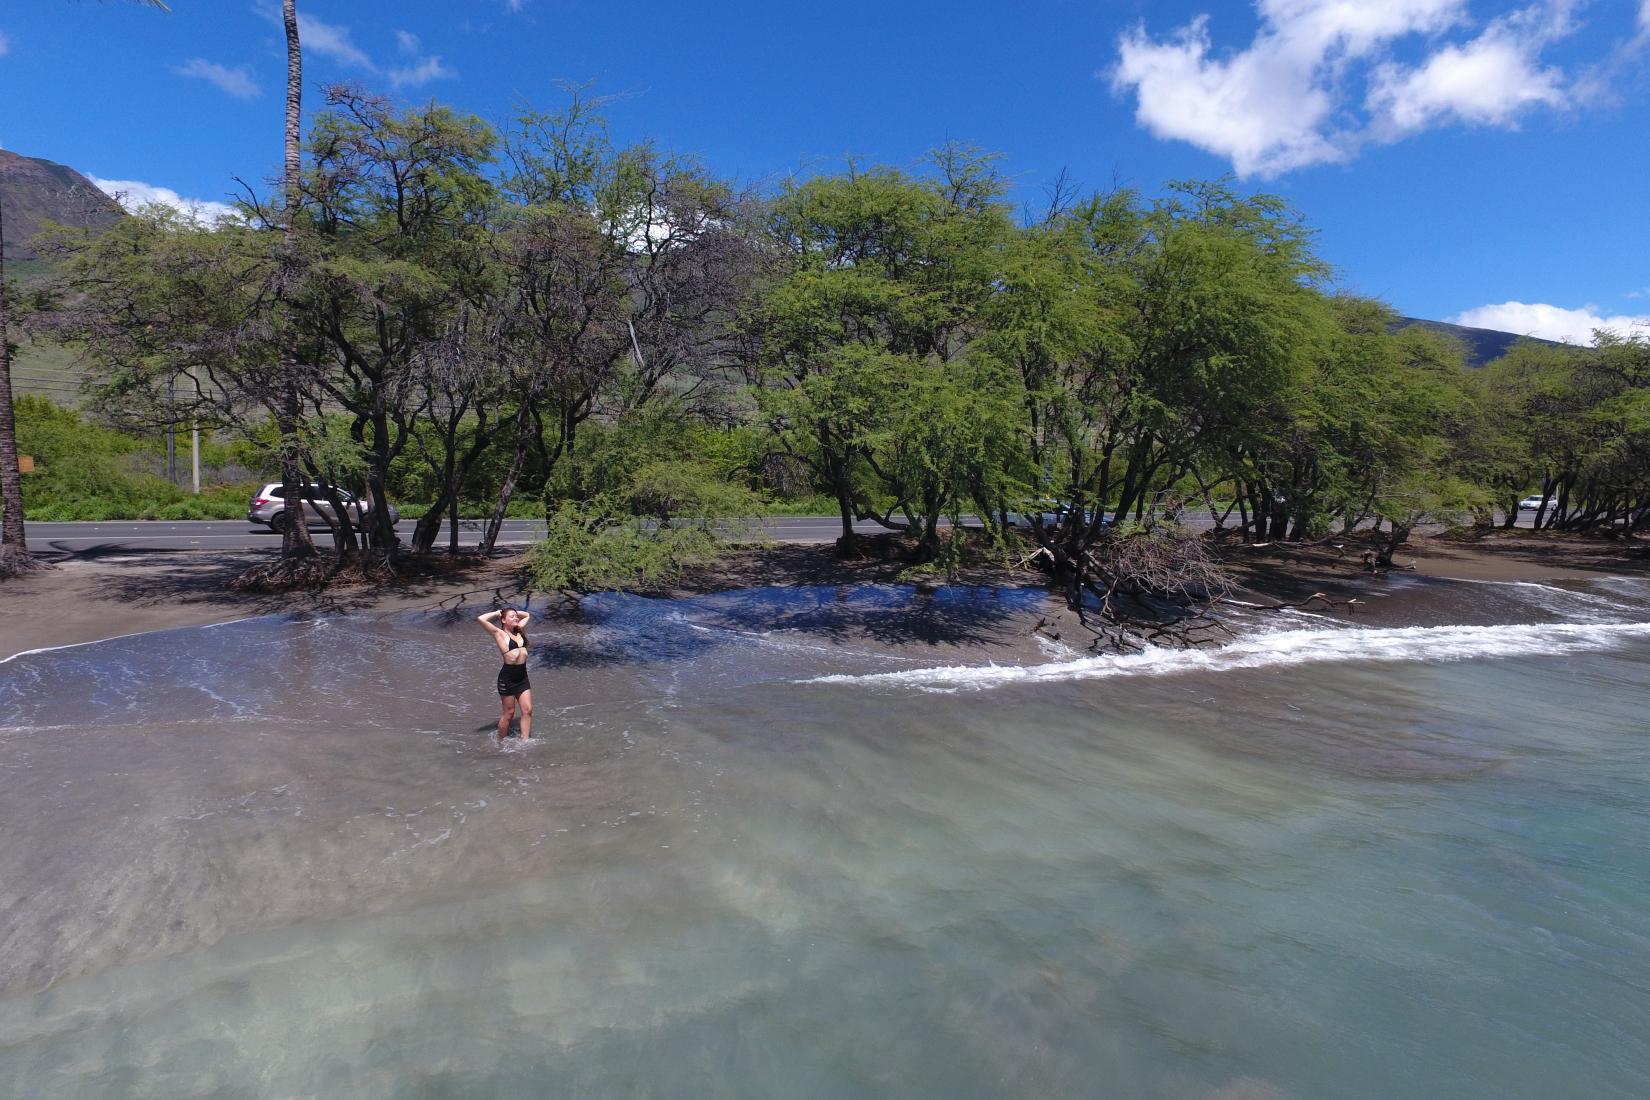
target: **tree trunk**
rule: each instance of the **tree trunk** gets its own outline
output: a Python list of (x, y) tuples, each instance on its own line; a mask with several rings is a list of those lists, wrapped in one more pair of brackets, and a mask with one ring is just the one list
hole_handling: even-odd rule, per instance
[(331, 516), (318, 508), (331, 534), (340, 564), (355, 556), (357, 544), (349, 515), (335, 486), (318, 472), (313, 472), (313, 483), (317, 488), (319, 495), (324, 496), (331, 509)]
[(489, 520), (478, 548), (482, 555), (490, 555), (493, 551), (525, 459), (527, 448), (526, 442), (518, 438), (514, 446), (511, 462), (500, 489), (493, 513)]
[[(302, 472), (299, 428), (301, 418), (297, 351), (288, 345), (280, 361), (280, 393), (277, 422), (286, 525), (283, 532), (281, 558), (288, 560), (307, 558), (317, 553), (303, 517), (301, 498)], [(301, 105), (302, 63), (295, 0), (282, 0), (288, 66), (285, 117), (284, 150), (285, 185), (281, 298), (286, 296), (296, 263), (297, 247), (296, 215), (301, 201)]]
[(387, 481), (392, 458), (388, 417), (382, 408), (383, 398), (381, 389), (371, 420), (374, 435), (372, 453), (367, 470), (367, 486), (372, 502), (371, 525), (373, 544), (382, 554), (386, 565), (394, 569), (400, 545), (390, 519)]
[(449, 533), (449, 555), (456, 557), (459, 552), (459, 535), (460, 519), (458, 512), (459, 485), (455, 482), (450, 488), (449, 493), (452, 502), (450, 510)]
[(1404, 542), (1408, 539), (1411, 529), (1410, 525), (1406, 523), (1401, 524), (1394, 519), (1391, 531), (1382, 544), (1376, 560), (1382, 566), (1393, 567), (1393, 555)]
[(283, 491), (283, 507), (286, 523), (282, 536), (281, 558), (294, 560), (312, 557), (316, 552), (302, 509), (303, 470), (301, 461), (302, 451), (298, 430), (301, 414), (296, 380), (292, 372), (296, 371), (295, 363), (282, 361), (283, 375), (281, 401), (276, 419), (279, 438), (279, 453)]
[(838, 479), (836, 491), (842, 527), (842, 534), (837, 541), (837, 556), (846, 559), (854, 559), (860, 557), (860, 548), (853, 527), (855, 515), (852, 501), (846, 489)]
[[(347, 508), (338, 494), (338, 486), (326, 484), (325, 491), (337, 522), (329, 523), (334, 543), (335, 552), (341, 562), (354, 558), (359, 552), (359, 542), (356, 532), (356, 523), (350, 519)], [(355, 504), (360, 508), (360, 501)]]
[[(9, 338), (9, 303), (6, 292), (3, 247), (0, 243), (0, 507), (4, 514), (0, 524), (0, 577), (29, 568), (35, 563), (27, 549), (12, 386)], [(4, 219), (0, 219), (1, 232)]]
[[(478, 412), (478, 422), (468, 448), (459, 454), (457, 423), (448, 422), (443, 433), (444, 458), (439, 472), (444, 494), (414, 529), (413, 546), (414, 553), (424, 553), (433, 547), (443, 512), (449, 520), (449, 552), (455, 556), (459, 551), (459, 510), (463, 488), (475, 464), (489, 447), (493, 437), (485, 415)], [(431, 525), (429, 532), (425, 530), (426, 519)]]
[[(415, 524), (412, 540), (412, 549), (415, 554), (423, 554), (430, 550), (439, 534), (442, 521), (448, 511), (451, 498), (451, 478), (449, 470), (449, 476), (443, 479), (443, 489), (429, 509)], [(453, 511), (456, 517), (456, 507)]]

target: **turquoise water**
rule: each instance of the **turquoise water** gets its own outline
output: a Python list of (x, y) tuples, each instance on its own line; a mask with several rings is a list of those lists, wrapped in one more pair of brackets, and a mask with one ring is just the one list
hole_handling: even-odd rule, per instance
[[(1289, 621), (1221, 656), (1083, 660), (1051, 652), (1035, 677), (982, 666), (1023, 594), (772, 591), (673, 603), (609, 598), (590, 603), (588, 625), (538, 634), (533, 679), (543, 745), (500, 751), (489, 744), (491, 657), (477, 627), (421, 616), (249, 622), (26, 656), (0, 666), (0, 1068), (0, 1094), (100, 1096), (687, 1096), (1638, 1097), (1650, 1094), (1650, 729), (1650, 636), (1639, 590), (1505, 592), (1520, 620), (1545, 627), (1350, 631), (1330, 620)], [(66, 686), (88, 682), (95, 698), (65, 712)], [(950, 630), (942, 660), (916, 639)]]

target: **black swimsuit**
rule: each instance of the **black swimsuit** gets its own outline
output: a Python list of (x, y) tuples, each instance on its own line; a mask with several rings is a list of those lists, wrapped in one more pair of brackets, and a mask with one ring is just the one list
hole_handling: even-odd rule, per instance
[[(497, 690), (500, 697), (517, 696), (529, 690), (530, 686), (525, 662), (518, 665), (503, 663), (497, 681)], [(525, 649), (525, 645), (519, 645), (514, 638), (508, 638), (507, 652), (520, 648)]]

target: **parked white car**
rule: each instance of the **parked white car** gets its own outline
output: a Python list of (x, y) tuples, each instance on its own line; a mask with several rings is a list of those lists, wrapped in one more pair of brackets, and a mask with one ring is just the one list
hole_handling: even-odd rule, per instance
[[(278, 532), (284, 530), (286, 517), (282, 483), (271, 483), (263, 486), (251, 501), (247, 518), (249, 522), (265, 525)], [(326, 526), (329, 518), (334, 514), (332, 504), (320, 487), (312, 484), (301, 486), (303, 515), (307, 525)], [(359, 529), (371, 511), (370, 501), (362, 501), (346, 490), (334, 487), (333, 492), (339, 498), (349, 524)], [(389, 510), (391, 526), (399, 522), (399, 514), (391, 504)]]
[(1538, 510), (1546, 498), (1540, 494), (1535, 494), (1521, 499), (1518, 503), (1518, 509), (1521, 511), (1531, 511)]

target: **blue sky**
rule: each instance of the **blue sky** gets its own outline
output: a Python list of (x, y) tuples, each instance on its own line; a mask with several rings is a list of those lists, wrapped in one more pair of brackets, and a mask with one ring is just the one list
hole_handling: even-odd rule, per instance
[[(616, 135), (698, 154), (716, 172), (762, 187), (790, 172), (834, 168), (845, 154), (906, 167), (948, 137), (998, 150), (1028, 204), (1062, 168), (1091, 189), (1126, 183), (1153, 193), (1168, 179), (1236, 174), (1242, 187), (1286, 195), (1321, 232), (1320, 249), (1347, 290), (1380, 297), (1404, 313), (1583, 341), (1593, 325), (1650, 319), (1650, 0), (1261, 0), (1257, 3), (1031, 0), (1010, 3), (841, 0), (806, 4), (744, 0), (303, 0), (307, 108), (325, 84), (347, 79), (410, 101), (436, 98), (502, 123), (519, 101), (555, 106), (558, 80), (595, 81), (596, 92), (621, 96), (609, 109)], [(275, 4), (258, 0), (173, 0), (171, 14), (120, 1), (10, 0), (0, 9), (0, 146), (69, 164), (129, 194), (224, 201), (238, 176), (260, 183), (279, 166), (284, 56)]]

